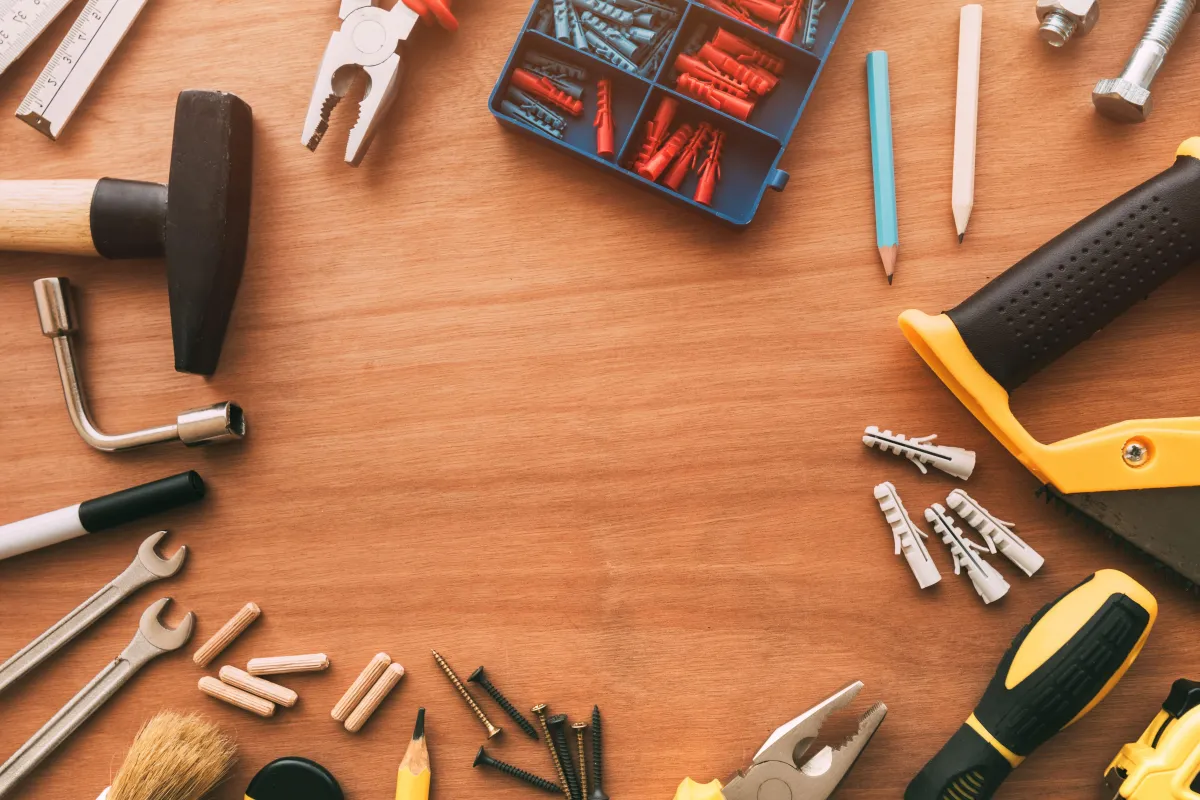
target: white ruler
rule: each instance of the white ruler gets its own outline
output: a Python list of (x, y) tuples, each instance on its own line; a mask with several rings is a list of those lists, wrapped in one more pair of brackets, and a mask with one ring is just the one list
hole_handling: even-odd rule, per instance
[(17, 116), (51, 139), (56, 139), (146, 4), (147, 0), (88, 0), (82, 12), (18, 109)]
[(62, 11), (69, 4), (70, 0), (0, 0), (0, 73), (2, 73), (25, 52), (28, 47)]

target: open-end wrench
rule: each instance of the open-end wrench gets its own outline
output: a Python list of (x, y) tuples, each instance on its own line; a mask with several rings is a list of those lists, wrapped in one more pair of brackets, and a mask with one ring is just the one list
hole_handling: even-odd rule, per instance
[(170, 559), (161, 558), (155, 547), (166, 535), (167, 531), (159, 531), (146, 539), (139, 548), (137, 556), (128, 568), (108, 584), (0, 666), (0, 693), (44, 661), (89, 627), (138, 589), (152, 582), (175, 575), (182, 567), (187, 555), (187, 547), (182, 545)]
[(189, 611), (176, 629), (167, 628), (160, 620), (160, 615), (170, 600), (169, 596), (154, 602), (142, 615), (137, 633), (122, 653), (107, 666), (0, 767), (0, 798), (5, 796), (74, 732), (127, 682), (141, 667), (162, 654), (180, 649), (190, 639), (195, 623), (195, 614)]

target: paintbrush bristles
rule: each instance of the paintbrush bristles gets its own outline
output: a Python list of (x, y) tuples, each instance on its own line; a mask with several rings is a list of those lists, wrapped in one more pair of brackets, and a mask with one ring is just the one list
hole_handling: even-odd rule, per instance
[(236, 746), (219, 728), (198, 715), (182, 715), (165, 711), (155, 716), (138, 733), (108, 793), (108, 800), (199, 800), (210, 792), (226, 778), (236, 759)]

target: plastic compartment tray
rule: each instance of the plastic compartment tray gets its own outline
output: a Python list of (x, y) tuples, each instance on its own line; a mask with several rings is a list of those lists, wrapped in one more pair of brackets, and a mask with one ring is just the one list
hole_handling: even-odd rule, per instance
[[(768, 188), (782, 192), (790, 176), (777, 167), (855, 0), (827, 0), (820, 16), (813, 50), (785, 41), (692, 0), (676, 0), (682, 12), (673, 29), (662, 34), (670, 37), (669, 52), (652, 75), (643, 76), (622, 70), (597, 56), (535, 29), (540, 7), (552, 0), (538, 0), (533, 5), (503, 71), (489, 99), (489, 108), (502, 125), (538, 138), (717, 221), (739, 228), (747, 226), (753, 219)], [(675, 59), (679, 53), (710, 37), (720, 26), (784, 61), (786, 67), (775, 90), (760, 100), (746, 122), (675, 91)], [(671, 126), (706, 121), (726, 132), (726, 144), (720, 164), (721, 178), (709, 207), (691, 199), (698, 176), (692, 171), (678, 193), (664, 185), (645, 179), (626, 167), (643, 142), (647, 121), (653, 117), (663, 96), (677, 98), (680, 107)], [(583, 116), (568, 119), (562, 140), (501, 111), (511, 76), (531, 50), (586, 69)], [(610, 78), (612, 85), (616, 156), (610, 160), (596, 155), (593, 123), (596, 109), (596, 82), (600, 78)]]

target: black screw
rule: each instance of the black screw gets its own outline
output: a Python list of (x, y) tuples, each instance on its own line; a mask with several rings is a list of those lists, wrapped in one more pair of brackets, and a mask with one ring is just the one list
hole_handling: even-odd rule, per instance
[(566, 727), (567, 715), (559, 714), (548, 718), (547, 723), (552, 739), (555, 750), (562, 765), (568, 789), (573, 800), (583, 800), (578, 774), (567, 737)]
[(484, 674), (484, 667), (481, 666), (468, 677), (468, 682), (476, 683), (484, 689), (510, 718), (532, 739), (539, 740), (541, 737), (537, 730), (508, 700), (491, 682)]
[(590, 795), (590, 800), (609, 800), (608, 796), (602, 791), (602, 727), (599, 707), (595, 705), (592, 712), (591, 729), (592, 753), (592, 791)]
[(503, 773), (516, 778), (543, 791), (556, 794), (562, 793), (562, 788), (548, 780), (532, 774), (514, 766), (496, 759), (486, 753), (485, 749), (482, 745), (473, 763), (473, 768), (482, 765), (492, 767)]

